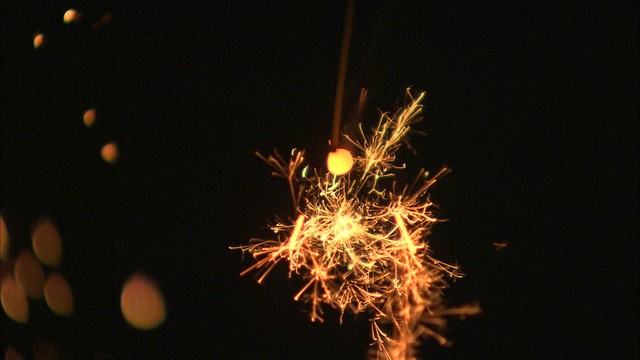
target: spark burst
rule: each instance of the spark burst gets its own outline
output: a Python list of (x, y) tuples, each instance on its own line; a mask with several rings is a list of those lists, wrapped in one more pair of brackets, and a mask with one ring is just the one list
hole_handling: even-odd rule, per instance
[(323, 321), (322, 304), (339, 310), (341, 321), (345, 312), (356, 314), (367, 312), (370, 316), (373, 358), (399, 359), (413, 359), (420, 337), (431, 337), (444, 346), (448, 340), (442, 335), (448, 315), (464, 316), (478, 314), (479, 306), (471, 305), (455, 308), (444, 308), (441, 291), (447, 286), (447, 278), (455, 279), (463, 276), (458, 267), (433, 259), (425, 238), (437, 220), (431, 210), (433, 206), (426, 191), (450, 169), (444, 168), (428, 179), (425, 172), (419, 179), (422, 184), (397, 191), (393, 173), (405, 167), (396, 163), (396, 153), (406, 142), (411, 125), (420, 120), (424, 92), (413, 98), (408, 90), (408, 105), (391, 116), (385, 112), (368, 136), (360, 123), (358, 138), (345, 137), (355, 148), (353, 169), (342, 177), (304, 166), (304, 151), (292, 150), (290, 161), (285, 161), (277, 152), (267, 157), (256, 154), (273, 168), (273, 175), (287, 180), (296, 214), (295, 219), (270, 226), (278, 238), (269, 240), (254, 239), (247, 245), (231, 248), (252, 254), (256, 262), (240, 274), (257, 271), (260, 284), (282, 259), (289, 264), (289, 276), (300, 276), (307, 282), (293, 298), (311, 304), (310, 321)]

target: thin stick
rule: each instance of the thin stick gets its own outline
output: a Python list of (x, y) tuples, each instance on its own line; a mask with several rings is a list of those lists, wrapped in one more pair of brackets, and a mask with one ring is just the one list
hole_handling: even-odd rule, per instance
[(337, 148), (339, 141), (339, 132), (341, 120), (343, 103), (345, 82), (349, 51), (352, 32), (353, 16), (355, 4), (355, 0), (349, 0), (347, 9), (347, 13), (343, 35), (343, 40), (342, 45), (336, 91), (332, 128), (331, 149)]

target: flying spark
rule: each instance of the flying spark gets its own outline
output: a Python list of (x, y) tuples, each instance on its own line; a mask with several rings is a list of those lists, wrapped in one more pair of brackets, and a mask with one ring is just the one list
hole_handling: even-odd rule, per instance
[(447, 280), (463, 277), (458, 267), (434, 259), (425, 238), (438, 220), (431, 210), (434, 205), (426, 191), (450, 169), (444, 168), (418, 186), (405, 187), (398, 191), (394, 173), (405, 168), (396, 162), (396, 153), (407, 141), (411, 126), (420, 119), (424, 92), (414, 98), (407, 89), (409, 104), (391, 116), (385, 112), (370, 133), (365, 132), (360, 123), (358, 138), (344, 137), (353, 145), (355, 154), (344, 174), (304, 167), (304, 151), (292, 150), (290, 161), (285, 161), (277, 152), (267, 157), (257, 154), (274, 169), (273, 175), (287, 179), (296, 215), (294, 220), (278, 222), (271, 227), (277, 239), (252, 239), (249, 244), (231, 248), (252, 254), (256, 262), (240, 274), (257, 271), (257, 282), (262, 283), (270, 272), (284, 259), (289, 264), (289, 276), (301, 276), (306, 283), (293, 298), (311, 304), (310, 321), (323, 321), (323, 305), (340, 310), (341, 321), (345, 312), (354, 314), (368, 313), (371, 326), (372, 358), (414, 359), (420, 337), (431, 337), (444, 346), (448, 342), (443, 334), (447, 316), (457, 315), (462, 317), (479, 313), (478, 305), (469, 305), (457, 308), (445, 308), (441, 293), (448, 285)]

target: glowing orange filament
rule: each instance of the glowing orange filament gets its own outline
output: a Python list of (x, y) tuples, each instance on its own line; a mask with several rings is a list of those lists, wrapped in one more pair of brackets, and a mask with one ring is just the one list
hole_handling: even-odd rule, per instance
[(417, 250), (416, 246), (415, 245), (411, 239), (410, 235), (400, 214), (401, 213), (395, 212), (394, 216), (402, 238), (405, 242), (411, 253), (412, 254), (416, 254)]

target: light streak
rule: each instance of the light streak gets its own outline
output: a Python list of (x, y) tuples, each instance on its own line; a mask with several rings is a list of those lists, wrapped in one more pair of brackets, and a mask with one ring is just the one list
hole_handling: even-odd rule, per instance
[(304, 222), (304, 215), (300, 214), (297, 219), (295, 225), (293, 232), (289, 241), (289, 253), (292, 254), (297, 250), (298, 240), (299, 234), (302, 226)]
[(368, 313), (371, 322), (372, 358), (414, 359), (416, 346), (421, 338), (430, 337), (442, 344), (448, 343), (443, 334), (446, 323), (445, 316), (478, 314), (479, 306), (471, 305), (455, 308), (444, 308), (441, 291), (448, 286), (447, 278), (455, 279), (463, 276), (457, 267), (434, 259), (425, 238), (438, 220), (431, 210), (433, 205), (427, 192), (449, 169), (445, 168), (418, 186), (405, 187), (399, 192), (394, 173), (405, 167), (397, 164), (396, 153), (407, 140), (411, 125), (420, 120), (424, 92), (414, 98), (407, 89), (410, 103), (395, 114), (382, 113), (379, 121), (368, 135), (359, 124), (360, 134), (358, 138), (344, 137), (354, 145), (353, 168), (342, 176), (304, 165), (304, 151), (293, 150), (288, 163), (277, 153), (268, 157), (257, 155), (273, 168), (272, 175), (287, 179), (297, 220), (281, 221), (271, 226), (277, 239), (252, 239), (249, 244), (231, 248), (252, 254), (256, 262), (240, 274), (257, 271), (258, 283), (262, 282), (283, 258), (289, 263), (289, 275), (301, 276), (306, 282), (293, 298), (311, 304), (310, 321), (322, 321), (323, 305), (340, 310), (340, 320), (345, 313)]

